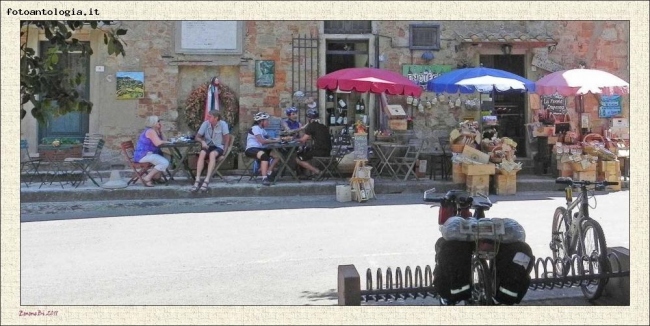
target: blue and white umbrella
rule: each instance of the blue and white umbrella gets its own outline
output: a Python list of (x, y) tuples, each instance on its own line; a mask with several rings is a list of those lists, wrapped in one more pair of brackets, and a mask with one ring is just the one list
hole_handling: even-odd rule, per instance
[(472, 93), (476, 92), (485, 93), (513, 91), (526, 92), (532, 93), (535, 92), (535, 83), (525, 78), (509, 72), (497, 69), (480, 67), (478, 68), (466, 68), (454, 70), (443, 74), (427, 82), (427, 90), (437, 93)]

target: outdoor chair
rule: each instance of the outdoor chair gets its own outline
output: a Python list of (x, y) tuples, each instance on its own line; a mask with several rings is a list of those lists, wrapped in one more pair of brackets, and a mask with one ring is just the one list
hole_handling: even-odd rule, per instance
[(248, 181), (254, 180), (259, 174), (259, 160), (254, 159), (247, 156), (242, 153), (242, 159), (244, 164), (244, 168), (242, 170), (240, 177), (237, 182), (241, 182), (241, 180), (245, 177), (249, 177)]
[(330, 157), (312, 157), (312, 165), (322, 172), (316, 176), (316, 180), (326, 180), (330, 177), (334, 178), (335, 177), (342, 178), (342, 177), (338, 169), (339, 164), (343, 158), (347, 153), (347, 149), (350, 143), (351, 137), (349, 136), (332, 137), (332, 149)]
[(100, 161), (100, 155), (105, 143), (104, 139), (99, 139), (94, 145), (94, 151), (93, 156), (86, 155), (85, 157), (77, 158), (68, 158), (64, 159), (65, 162), (69, 162), (72, 166), (71, 174), (77, 173), (77, 170), (81, 175), (81, 179), (76, 186), (76, 187), (85, 182), (89, 178), (96, 186), (100, 187), (100, 184), (90, 175), (93, 170), (97, 173), (101, 182), (104, 182), (100, 172), (97, 169), (98, 164)]
[(29, 153), (28, 148), (28, 144), (27, 140), (21, 139), (20, 142), (20, 170), (21, 176), (25, 174), (23, 181), (28, 188), (29, 186), (31, 177), (35, 175), (42, 181), (42, 177), (39, 171), (41, 160), (42, 159), (33, 157)]
[(410, 175), (414, 176), (416, 180), (419, 180), (415, 172), (415, 167), (416, 163), (419, 158), (421, 150), (424, 146), (424, 141), (420, 139), (410, 139), (407, 146), (406, 151), (403, 156), (393, 158), (391, 163), (395, 168), (396, 176), (399, 177), (403, 174), (404, 176), (404, 181), (408, 180)]
[(87, 133), (84, 139), (82, 150), (82, 158), (91, 158), (95, 156), (96, 151), (96, 147), (99, 141), (103, 139), (104, 138), (103, 134), (101, 134), (93, 133), (95, 134)]
[[(144, 186), (144, 181), (141, 179), (155, 166), (150, 163), (143, 163), (135, 162), (133, 158), (134, 154), (134, 146), (133, 141), (129, 140), (121, 143), (121, 150), (124, 157), (129, 165), (133, 169), (133, 174), (131, 178), (127, 183), (127, 185), (134, 184), (138, 181), (142, 182)], [(167, 180), (164, 174), (161, 175), (167, 182)]]
[[(234, 135), (230, 135), (229, 140), (227, 145), (227, 149), (223, 154), (218, 157), (213, 171), (211, 176), (211, 180), (216, 175), (221, 179), (222, 179), (228, 183), (231, 183), (227, 180), (226, 180), (219, 170), (222, 165), (230, 155), (232, 150), (234, 139)], [(209, 160), (206, 154), (206, 165)]]
[(434, 140), (438, 142), (440, 150), (434, 153), (429, 154), (427, 155), (431, 158), (430, 162), (429, 173), (429, 178), (435, 180), (437, 175), (440, 175), (440, 179), (446, 180), (450, 176), (451, 162), (451, 150), (449, 141), (449, 137), (440, 137)]

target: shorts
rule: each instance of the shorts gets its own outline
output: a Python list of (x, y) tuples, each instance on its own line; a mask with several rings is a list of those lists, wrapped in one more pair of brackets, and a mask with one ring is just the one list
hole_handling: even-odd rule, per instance
[(257, 160), (258, 159), (257, 154), (258, 152), (263, 151), (264, 152), (270, 157), (272, 149), (258, 148), (248, 148), (250, 149), (246, 149), (244, 153), (247, 157), (252, 158)]
[(302, 152), (298, 154), (297, 153), (297, 158), (302, 161), (306, 161), (310, 160), (314, 157), (327, 157), (331, 156), (329, 151), (317, 150), (307, 150), (309, 151)]
[(219, 155), (223, 155), (224, 151), (222, 148), (210, 145), (207, 150), (205, 149), (201, 149), (201, 151), (206, 151), (206, 154), (210, 154), (212, 151), (216, 151)]

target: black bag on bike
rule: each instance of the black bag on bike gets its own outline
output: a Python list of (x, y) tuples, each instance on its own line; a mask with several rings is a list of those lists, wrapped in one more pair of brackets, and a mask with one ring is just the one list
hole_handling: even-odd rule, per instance
[(436, 264), (433, 273), (433, 285), (439, 296), (451, 303), (469, 299), (471, 296), (471, 290), (470, 286), (471, 280), (471, 256), (475, 245), (474, 242), (447, 240), (440, 238), (436, 244)]
[(524, 242), (516, 242), (512, 243), (501, 243), (495, 259), (496, 274), (497, 278), (494, 299), (503, 304), (519, 304), (526, 293), (530, 284), (530, 273), (533, 267), (534, 261), (532, 250), (528, 244)]

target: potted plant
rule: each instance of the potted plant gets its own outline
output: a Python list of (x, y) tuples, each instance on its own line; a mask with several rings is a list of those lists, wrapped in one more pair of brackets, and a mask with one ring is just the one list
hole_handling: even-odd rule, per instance
[(82, 157), (82, 145), (80, 139), (69, 137), (44, 137), (38, 147), (39, 156), (44, 159), (51, 161), (56, 159), (55, 155), (60, 157), (67, 158)]
[[(227, 86), (220, 82), (217, 86), (219, 91), (219, 105), (220, 111), (224, 120), (228, 125), (231, 133), (231, 137), (235, 137), (233, 144), (232, 152), (227, 161), (223, 163), (222, 168), (235, 168), (236, 160), (232, 158), (237, 156), (242, 151), (239, 140), (240, 134), (234, 130), (238, 125), (239, 111), (239, 107), (236, 94)], [(190, 93), (185, 101), (185, 108), (179, 111), (183, 113), (183, 119), (192, 132), (197, 132), (204, 119), (204, 115), (206, 104), (207, 95), (210, 83), (206, 83), (197, 87)], [(198, 156), (198, 148), (196, 152), (188, 154), (188, 163), (192, 169), (196, 169), (196, 163)]]

